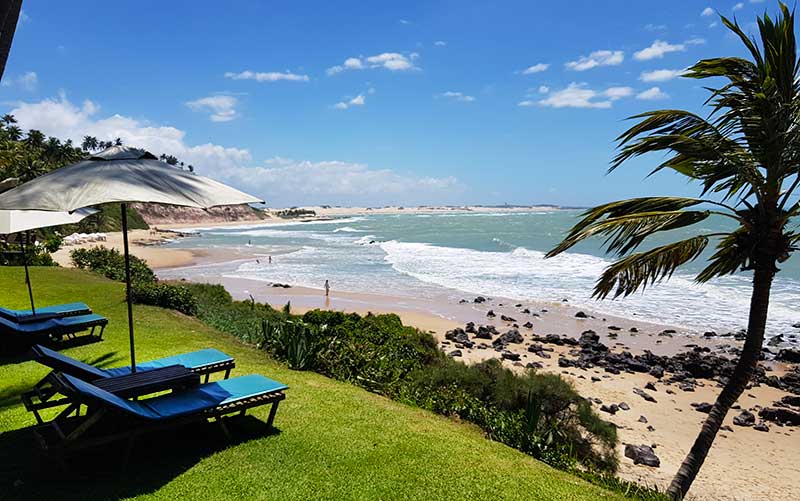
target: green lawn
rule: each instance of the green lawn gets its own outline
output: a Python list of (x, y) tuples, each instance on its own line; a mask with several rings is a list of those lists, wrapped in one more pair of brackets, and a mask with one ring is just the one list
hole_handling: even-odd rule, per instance
[[(123, 447), (109, 448), (71, 459), (68, 473), (63, 473), (35, 453), (30, 428), (34, 420), (20, 404), (18, 395), (45, 375), (48, 370), (22, 357), (0, 357), (0, 499), (206, 499), (482, 499), (622, 499), (619, 495), (610, 493), (566, 473), (560, 472), (508, 447), (485, 439), (479, 430), (309, 372), (297, 372), (191, 318), (155, 307), (135, 306), (137, 359), (141, 361), (205, 347), (217, 348), (237, 358), (234, 374), (261, 373), (291, 386), (286, 400), (281, 404), (275, 423), (277, 430), (267, 434), (254, 418), (241, 423), (236, 444), (228, 443), (217, 426), (211, 423), (167, 436), (155, 436), (138, 443), (130, 463), (124, 470), (114, 462)], [(31, 274), (38, 305), (81, 300), (111, 320), (104, 341), (64, 350), (65, 354), (90, 362), (111, 366), (127, 364), (127, 335), (122, 285), (85, 272), (53, 268), (33, 268)], [(0, 305), (17, 308), (28, 307), (21, 268), (0, 268)], [(251, 413), (260, 420), (266, 419), (266, 408)]]

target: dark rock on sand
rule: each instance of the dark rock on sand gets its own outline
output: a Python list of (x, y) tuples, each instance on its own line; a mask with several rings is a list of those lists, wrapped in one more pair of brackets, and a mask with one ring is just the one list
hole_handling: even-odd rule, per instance
[(645, 389), (653, 391), (657, 391), (657, 389), (653, 382), (647, 382), (645, 385)]
[(764, 420), (791, 426), (800, 426), (800, 412), (787, 408), (779, 408), (767, 407), (759, 410), (759, 416)]
[(585, 312), (581, 311), (579, 311), (575, 314), (575, 318), (579, 318), (583, 319), (588, 318), (588, 316)]
[(454, 350), (449, 353), (449, 356), (454, 357), (461, 357), (463, 356), (462, 351), (457, 349), (458, 350)]
[(765, 432), (769, 432), (769, 427), (762, 421), (759, 422), (759, 423), (753, 426), (753, 429), (759, 431)]
[(648, 421), (646, 417), (642, 415), (640, 415), (639, 419), (638, 417), (638, 422), (643, 423), (648, 423)]
[(626, 457), (632, 459), (635, 465), (643, 464), (647, 466), (656, 467), (660, 467), (660, 461), (653, 451), (652, 447), (645, 445), (641, 445), (637, 446), (632, 444), (626, 444), (624, 453)]
[(612, 415), (617, 414), (615, 413), (619, 410), (619, 406), (617, 404), (613, 404), (607, 405), (603, 404), (600, 408), (601, 411), (606, 412)]
[(630, 406), (626, 403), (624, 402), (622, 402), (618, 404), (620, 410), (626, 411), (630, 410)]
[(733, 424), (738, 426), (749, 427), (755, 425), (755, 415), (747, 410), (743, 410), (739, 415), (733, 418)]
[(512, 328), (505, 333), (501, 335), (497, 338), (492, 343), (495, 348), (505, 348), (509, 344), (518, 344), (523, 343), (524, 339), (517, 329)]
[(530, 329), (534, 328), (533, 327), (533, 324), (529, 321), (524, 324), (523, 323), (523, 327)]
[(486, 315), (488, 317), (495, 317), (496, 315), (493, 310), (489, 310)]
[(482, 296), (479, 296), (474, 299), (474, 303), (478, 303), (478, 304), (486, 302), (487, 300), (486, 298)]
[(781, 403), (792, 406), (799, 407), (800, 407), (800, 396), (796, 395), (786, 395), (781, 399)]
[(502, 358), (506, 360), (516, 361), (520, 360), (520, 354), (508, 351), (504, 351), (501, 355)]
[(800, 363), (800, 350), (794, 349), (781, 349), (776, 356), (776, 360), (785, 362), (794, 363)]
[(445, 339), (455, 342), (457, 345), (461, 345), (460, 347), (472, 348), (475, 343), (470, 340), (465, 330), (460, 328), (457, 328), (446, 332)]
[(494, 326), (486, 326), (480, 325), (474, 337), (481, 339), (492, 339), (494, 335), (498, 335), (499, 333)]
[(706, 414), (710, 413), (711, 409), (713, 408), (713, 404), (706, 402), (702, 402), (700, 403), (690, 403), (693, 408), (699, 412), (705, 413)]
[(526, 364), (526, 368), (533, 369), (542, 369), (544, 365), (538, 362), (529, 362)]
[(656, 399), (649, 394), (643, 390), (639, 388), (633, 388), (633, 393), (640, 396), (641, 397), (645, 400), (649, 402), (657, 403)]
[(501, 320), (507, 322), (515, 322), (517, 321), (513, 318), (505, 315), (501, 315)]

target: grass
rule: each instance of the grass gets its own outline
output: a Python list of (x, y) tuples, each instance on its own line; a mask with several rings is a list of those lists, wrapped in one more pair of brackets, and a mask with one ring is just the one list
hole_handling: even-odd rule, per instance
[[(30, 430), (34, 418), (25, 411), (17, 397), (46, 374), (48, 370), (20, 356), (3, 356), (0, 365), (0, 499), (304, 499), (484, 499), (569, 500), (624, 499), (620, 496), (554, 469), (504, 445), (488, 440), (474, 427), (386, 399), (356, 387), (309, 372), (292, 371), (258, 351), (181, 314), (155, 307), (135, 306), (137, 360), (146, 360), (207, 347), (217, 348), (237, 358), (234, 374), (261, 373), (291, 386), (275, 420), (277, 430), (265, 434), (261, 422), (266, 419), (267, 408), (253, 410), (254, 418), (241, 422), (238, 441), (231, 445), (214, 423), (166, 436), (154, 436), (137, 443), (131, 462), (123, 471), (114, 461), (122, 452), (122, 445), (73, 458), (68, 474), (60, 471), (36, 453)], [(86, 272), (55, 268), (33, 268), (31, 273), (37, 305), (83, 300), (111, 320), (104, 341), (63, 350), (69, 356), (106, 366), (127, 365), (127, 331), (122, 285)], [(15, 308), (28, 307), (21, 268), (0, 268), (0, 305)]]

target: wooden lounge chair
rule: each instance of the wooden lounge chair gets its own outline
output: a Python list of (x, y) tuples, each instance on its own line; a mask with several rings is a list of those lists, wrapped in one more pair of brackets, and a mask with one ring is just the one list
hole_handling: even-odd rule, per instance
[[(260, 375), (249, 375), (203, 384), (192, 388), (138, 401), (127, 400), (79, 379), (65, 374), (54, 373), (50, 376), (59, 392), (71, 400), (71, 404), (51, 421), (35, 428), (35, 434), (40, 444), (46, 451), (60, 453), (88, 448), (124, 439), (130, 440), (129, 447), (137, 436), (153, 431), (184, 426), (190, 423), (207, 421), (213, 418), (220, 423), (227, 436), (231, 436), (223, 419), (232, 414), (244, 415), (249, 408), (271, 404), (267, 425), (272, 426), (280, 401), (284, 400), (287, 386)], [(84, 405), (88, 411), (80, 416), (80, 411)]]
[[(172, 366), (182, 366), (197, 374), (205, 377), (205, 382), (209, 381), (210, 375), (219, 372), (224, 372), (223, 378), (227, 379), (235, 365), (234, 358), (216, 349), (203, 349), (196, 351), (158, 359), (137, 364), (137, 372), (145, 372)], [(121, 377), (131, 374), (130, 366), (102, 369), (80, 361), (40, 345), (34, 345), (31, 350), (34, 360), (56, 371), (73, 376), (88, 382)], [(52, 385), (51, 378), (47, 376), (34, 386), (32, 390), (23, 393), (22, 400), (27, 410), (33, 413), (39, 423), (43, 422), (39, 410), (65, 405), (65, 399), (52, 399), (57, 393), (57, 389)]]
[(89, 336), (95, 336), (96, 328), (100, 327), (97, 337), (101, 339), (108, 320), (101, 315), (91, 313), (59, 317), (41, 318), (37, 315), (14, 320), (0, 315), (0, 334), (13, 335), (22, 338), (50, 338), (57, 341), (67, 338), (75, 338), (79, 332), (89, 331)]
[(87, 314), (92, 314), (91, 308), (84, 303), (78, 302), (73, 303), (54, 305), (37, 308), (35, 315), (31, 309), (17, 310), (0, 307), (0, 316), (15, 322), (21, 322), (42, 320)]

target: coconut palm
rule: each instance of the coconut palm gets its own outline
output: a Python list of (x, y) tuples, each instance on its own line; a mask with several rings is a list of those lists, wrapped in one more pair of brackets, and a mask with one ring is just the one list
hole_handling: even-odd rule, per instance
[(83, 139), (81, 143), (81, 148), (86, 151), (94, 151), (98, 149), (99, 142), (96, 137), (87, 135), (82, 138)]
[[(700, 198), (668, 197), (646, 197), (613, 202), (587, 210), (561, 243), (547, 254), (549, 258), (592, 236), (605, 236), (604, 248), (619, 259), (603, 272), (595, 287), (593, 296), (600, 298), (625, 296), (669, 277), (681, 266), (699, 258), (710, 244), (714, 249), (696, 280), (701, 283), (740, 271), (752, 276), (752, 290), (746, 339), (733, 373), (718, 396), (696, 440), (667, 491), (673, 499), (683, 499), (700, 469), (724, 418), (754, 375), (763, 343), (772, 281), (779, 267), (800, 244), (800, 235), (789, 226), (800, 213), (800, 205), (794, 192), (800, 183), (800, 87), (794, 29), (794, 13), (781, 3), (779, 16), (775, 21), (766, 14), (758, 20), (760, 43), (747, 37), (736, 21), (721, 20), (744, 45), (751, 58), (728, 57), (700, 60), (683, 75), (695, 79), (724, 78), (724, 86), (709, 89), (711, 112), (708, 118), (683, 110), (658, 110), (634, 116), (639, 122), (619, 137), (620, 149), (611, 166), (612, 171), (631, 158), (653, 152), (667, 153), (667, 158), (652, 171), (672, 171), (702, 185)], [(734, 230), (724, 233), (697, 233), (692, 237), (646, 250), (638, 249), (650, 236), (670, 230), (689, 227), (714, 215), (722, 216), (734, 222)]]

